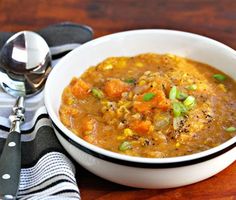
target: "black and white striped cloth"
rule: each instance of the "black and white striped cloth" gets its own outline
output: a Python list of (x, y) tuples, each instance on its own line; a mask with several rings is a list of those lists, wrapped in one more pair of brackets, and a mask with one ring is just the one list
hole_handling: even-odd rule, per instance
[[(25, 105), (26, 109), (25, 115), (26, 121), (21, 125), (22, 133), (22, 165), (19, 190), (17, 197), (21, 200), (65, 200), (80, 199), (79, 189), (76, 182), (75, 175), (75, 169), (73, 164), (69, 159), (56, 137), (52, 128), (50, 120), (43, 102), (43, 91), (32, 98), (26, 99)], [(53, 54), (59, 56), (64, 54), (75, 47), (91, 39), (92, 37), (92, 32), (89, 27), (66, 23), (67, 24), (54, 25), (57, 29), (56, 33), (58, 41), (52, 41), (52, 37), (56, 31), (51, 27), (44, 29), (41, 35), (44, 37), (49, 44)], [(15, 99), (7, 94), (0, 88), (0, 155), (9, 131), (10, 123), (8, 117), (12, 111), (12, 107), (15, 103)], [(68, 39), (68, 34), (73, 33), (73, 40), (71, 43), (72, 37)], [(4, 40), (0, 32), (0, 48), (1, 46), (1, 40), (4, 41)], [(58, 33), (58, 28), (61, 30)], [(83, 30), (87, 28), (89, 30)], [(5, 34), (4, 37), (8, 35)]]

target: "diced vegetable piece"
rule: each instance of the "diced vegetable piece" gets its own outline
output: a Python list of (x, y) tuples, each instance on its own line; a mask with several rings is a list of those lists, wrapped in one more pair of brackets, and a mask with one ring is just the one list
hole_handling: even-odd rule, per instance
[(134, 101), (133, 106), (133, 108), (136, 109), (134, 110), (138, 112), (145, 113), (151, 111), (151, 104), (149, 104), (146, 102), (138, 101)]
[(121, 151), (125, 151), (132, 148), (132, 145), (129, 143), (131, 142), (125, 141), (121, 143), (119, 147), (120, 152)]
[(183, 103), (187, 109), (189, 109), (193, 108), (194, 104), (195, 106), (195, 100), (196, 102), (195, 97), (191, 96), (188, 96), (184, 101)]
[(125, 128), (123, 132), (123, 134), (126, 138), (127, 137), (134, 135), (134, 132), (129, 128)]
[(87, 116), (86, 118), (85, 116), (81, 122), (82, 128), (81, 126), (83, 134), (85, 135), (94, 134), (96, 132), (97, 122), (94, 118)]
[(124, 82), (119, 79), (111, 79), (106, 82), (104, 86), (104, 90), (106, 94), (109, 98), (115, 99), (120, 98), (123, 92), (128, 92), (131, 88), (132, 87), (128, 84)]
[(187, 109), (183, 103), (179, 102), (175, 102), (171, 105), (173, 105), (173, 109), (174, 117), (177, 117), (185, 115), (187, 113)]
[(184, 104), (180, 102), (179, 105), (181, 109), (181, 111), (183, 115), (187, 113), (188, 110), (187, 109)]
[(236, 131), (236, 128), (232, 126), (225, 129), (227, 132), (232, 132)]
[(157, 108), (162, 109), (160, 110), (167, 111), (171, 106), (170, 101), (168, 99), (164, 99), (157, 104)]
[(93, 96), (99, 99), (102, 99), (104, 96), (103, 92), (101, 92), (103, 91), (97, 88), (92, 88), (91, 93), (92, 91)]
[(175, 146), (177, 148), (181, 147), (180, 146), (180, 143), (178, 141)]
[(81, 79), (75, 78), (73, 78), (70, 84), (71, 86), (71, 93), (78, 99), (85, 98), (89, 93), (90, 86), (86, 82)]
[(181, 116), (181, 109), (178, 102), (174, 102), (173, 105), (173, 109), (174, 117), (178, 117)]
[(214, 74), (213, 77), (214, 78), (219, 81), (223, 81), (227, 79), (226, 78), (224, 75), (220, 74)]
[(143, 99), (145, 94), (143, 95), (139, 95), (139, 96), (135, 102), (134, 100), (133, 107), (135, 110), (136, 111), (143, 113), (152, 112), (153, 107), (154, 108), (158, 108), (164, 111), (165, 111), (170, 108), (170, 103), (169, 99), (167, 99), (163, 90), (153, 89), (149, 91), (151, 92), (150, 93), (156, 94), (155, 95), (152, 99), (148, 101), (144, 101)]
[(189, 95), (179, 90), (177, 90), (176, 95), (176, 99), (181, 100), (183, 100), (187, 98), (188, 96)]
[(173, 126), (174, 130), (180, 129), (179, 128), (184, 120), (183, 116), (181, 116), (173, 118)]
[(197, 85), (195, 84), (191, 84), (193, 85), (190, 85), (186, 88), (189, 90), (196, 90), (197, 89)]
[(227, 91), (227, 90), (224, 84), (220, 83), (218, 86), (220, 89), (221, 90), (226, 93)]
[(154, 117), (153, 123), (155, 127), (155, 129), (160, 130), (163, 128), (164, 128), (169, 125), (170, 121), (170, 117), (169, 113), (165, 112), (161, 113), (157, 113)]
[(145, 101), (149, 101), (155, 97), (155, 94), (153, 93), (146, 93), (145, 95), (144, 93), (143, 100)]
[(181, 92), (182, 91), (177, 90), (176, 97), (178, 100), (184, 100), (189, 96), (185, 93)]
[(103, 68), (104, 70), (108, 70), (113, 69), (113, 65), (111, 64), (107, 64), (109, 65), (105, 65)]
[(145, 120), (147, 121), (135, 120), (137, 121), (132, 121), (134, 122), (130, 123), (130, 128), (136, 132), (141, 134), (145, 134), (149, 132), (151, 125), (152, 124), (151, 121)]
[(124, 82), (132, 84), (135, 83), (136, 80), (134, 79), (125, 79)]
[(173, 86), (170, 91), (169, 94), (169, 99), (173, 100), (176, 99), (177, 91), (177, 87), (175, 86)]

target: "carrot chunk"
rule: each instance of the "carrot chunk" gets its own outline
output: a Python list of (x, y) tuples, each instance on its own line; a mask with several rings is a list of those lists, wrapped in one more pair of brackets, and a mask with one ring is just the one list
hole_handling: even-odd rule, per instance
[(170, 101), (167, 99), (163, 90), (157, 90), (153, 92), (156, 94), (156, 95), (153, 100), (152, 103), (154, 105), (158, 108), (164, 111), (168, 110), (171, 106)]
[(141, 113), (146, 113), (151, 111), (152, 105), (150, 103), (139, 101), (134, 101), (133, 106), (134, 110)]
[[(170, 107), (170, 103), (168, 99), (166, 97), (164, 91), (160, 90), (156, 90), (152, 89), (148, 91), (146, 91), (148, 92), (141, 95), (134, 101), (133, 106), (134, 110), (138, 112), (144, 113), (144, 114), (152, 111), (153, 108), (158, 108), (164, 111), (168, 110)], [(153, 94), (152, 98), (149, 99), (151, 100), (146, 100), (145, 97), (146, 94)]]
[(131, 86), (124, 82), (119, 79), (111, 79), (106, 82), (104, 86), (104, 90), (106, 94), (106, 96), (112, 99), (116, 99), (121, 97), (122, 93), (125, 92), (129, 91), (131, 88)]
[(86, 97), (89, 93), (90, 86), (86, 82), (81, 79), (75, 78), (73, 78), (70, 84), (71, 86), (71, 93), (78, 99), (82, 99)]
[(140, 134), (147, 134), (149, 132), (151, 125), (151, 121), (147, 120), (145, 121), (135, 120), (137, 121), (132, 121), (134, 122), (130, 123), (130, 128), (136, 132)]
[(89, 132), (91, 133), (96, 130), (97, 121), (93, 118), (89, 117), (84, 117), (82, 121), (82, 131), (87, 133)]

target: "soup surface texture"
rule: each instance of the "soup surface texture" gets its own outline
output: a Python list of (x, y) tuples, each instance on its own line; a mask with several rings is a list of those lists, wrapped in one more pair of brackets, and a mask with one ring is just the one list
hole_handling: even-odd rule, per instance
[(88, 142), (107, 150), (133, 156), (158, 158), (179, 156), (191, 154), (209, 149), (222, 143), (236, 135), (236, 82), (228, 76), (208, 65), (170, 54), (160, 55), (158, 54), (148, 53), (130, 57), (112, 57), (105, 60), (96, 66), (90, 68), (80, 77), (74, 77), (69, 84), (64, 90), (61, 104), (59, 112), (62, 123), (77, 135)]

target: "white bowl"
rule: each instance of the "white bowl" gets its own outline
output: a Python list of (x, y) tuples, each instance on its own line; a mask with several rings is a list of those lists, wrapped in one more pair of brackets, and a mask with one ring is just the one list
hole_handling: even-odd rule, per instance
[(235, 68), (236, 62), (236, 52), (229, 47), (212, 39), (194, 34), (184, 32), (168, 30), (136, 30), (118, 33), (102, 37), (89, 42), (74, 50), (64, 57), (54, 68), (48, 78), (45, 89), (45, 104), (59, 140), (64, 147), (68, 152), (78, 163), (91, 172), (105, 179), (121, 184), (134, 187), (147, 188), (168, 188), (181, 186), (191, 184), (203, 180), (216, 174), (228, 166), (236, 160), (236, 137), (235, 137), (216, 147), (202, 152), (186, 156), (170, 158), (148, 158), (134, 157), (123, 155), (105, 150), (88, 143), (75, 135), (61, 123), (58, 113), (63, 90), (74, 76), (79, 76), (89, 67), (97, 64), (108, 57), (115, 56), (133, 56), (138, 54), (150, 52), (159, 54), (170, 53), (185, 57), (205, 63), (209, 64), (223, 71), (227, 74), (236, 79), (236, 72)]

